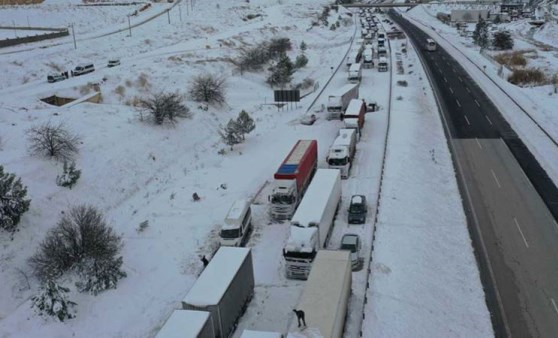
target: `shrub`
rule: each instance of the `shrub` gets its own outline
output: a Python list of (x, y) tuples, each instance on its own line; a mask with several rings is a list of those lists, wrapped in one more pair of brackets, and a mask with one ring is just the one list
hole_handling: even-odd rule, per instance
[(226, 126), (221, 128), (222, 129), (218, 131), (224, 143), (230, 146), (232, 151), (234, 145), (241, 143), (243, 139), (242, 133), (238, 124), (236, 120), (230, 119)]
[(63, 171), (62, 175), (57, 176), (56, 181), (57, 185), (63, 187), (67, 187), (71, 189), (77, 182), (81, 174), (81, 170), (77, 170), (75, 166), (75, 162), (72, 162), (68, 167), (67, 161), (65, 161), (63, 167)]
[(504, 65), (513, 66), (524, 66), (528, 63), (522, 52), (518, 51), (514, 51), (516, 52), (510, 52), (500, 53), (494, 56), (494, 59), (499, 63)]
[(190, 110), (182, 102), (182, 96), (177, 93), (157, 93), (146, 99), (140, 99), (139, 104), (141, 109), (151, 115), (153, 122), (158, 125), (162, 124), (167, 120), (172, 124), (176, 123), (176, 118), (181, 117), (191, 117)]
[(515, 69), (512, 74), (508, 78), (508, 82), (521, 86), (538, 85), (542, 85), (546, 82), (546, 78), (544, 73), (540, 69), (531, 68), (527, 69)]
[(41, 155), (53, 158), (57, 160), (72, 160), (79, 151), (78, 145), (80, 141), (80, 137), (68, 131), (62, 123), (54, 125), (49, 122), (45, 123), (45, 124), (31, 128), (27, 132), (29, 143), (29, 149), (31, 154), (36, 155)]
[(243, 141), (245, 138), (245, 134), (247, 134), (254, 130), (256, 126), (254, 121), (246, 111), (242, 110), (239, 114), (239, 115), (236, 121), (237, 129), (240, 134)]
[(58, 284), (52, 280), (48, 280), (41, 285), (38, 295), (31, 298), (33, 308), (41, 315), (56, 317), (59, 321), (63, 322), (64, 320), (74, 318), (75, 316), (73, 308), (76, 304), (68, 299), (67, 295), (69, 289)]
[(307, 57), (303, 54), (301, 54), (296, 57), (294, 67), (297, 68), (301, 68), (307, 65), (308, 61)]
[(252, 71), (256, 71), (261, 70), (266, 63), (270, 60), (270, 56), (267, 51), (267, 46), (264, 44), (258, 44), (258, 45), (248, 49), (242, 50), (240, 56), (238, 63), (239, 67), (243, 70)]
[(16, 231), (18, 224), (23, 213), (25, 213), (29, 208), (31, 200), (26, 199), (27, 193), (27, 188), (21, 182), (21, 178), (17, 178), (13, 173), (4, 172), (4, 168), (0, 164), (0, 228), (12, 233)]
[(290, 39), (288, 38), (274, 38), (266, 45), (268, 46), (267, 50), (271, 57), (275, 58), (279, 57), (292, 49), (292, 45)]
[(195, 76), (189, 90), (190, 95), (192, 99), (198, 102), (205, 102), (209, 104), (216, 104), (221, 105), (225, 103), (225, 98), (226, 80), (224, 77), (220, 77), (210, 74), (204, 74)]
[(512, 49), (514, 45), (514, 41), (509, 31), (500, 31), (495, 33), (492, 42), (493, 47), (498, 50), (505, 50)]
[(42, 281), (54, 280), (70, 270), (77, 272), (80, 279), (76, 284), (81, 292), (90, 292), (94, 294), (107, 289), (116, 287), (118, 280), (126, 276), (121, 267), (123, 262), (122, 257), (118, 257), (122, 244), (120, 236), (116, 235), (112, 229), (106, 222), (101, 212), (96, 208), (84, 205), (80, 205), (72, 208), (61, 217), (56, 227), (50, 230), (45, 239), (40, 245), (38, 250), (29, 260), (35, 274)]
[(295, 68), (292, 62), (286, 54), (282, 54), (280, 58), (275, 66), (271, 67), (271, 73), (266, 82), (272, 86), (278, 86), (283, 87), (292, 80), (292, 75), (294, 72)]
[(405, 80), (398, 80), (397, 83), (398, 86), (407, 87), (408, 85), (407, 81)]

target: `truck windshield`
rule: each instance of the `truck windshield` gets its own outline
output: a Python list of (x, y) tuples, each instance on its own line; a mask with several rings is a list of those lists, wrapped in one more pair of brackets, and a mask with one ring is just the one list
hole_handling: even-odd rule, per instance
[(222, 229), (220, 233), (220, 236), (225, 239), (231, 239), (240, 237), (240, 229)]
[(352, 244), (342, 244), (340, 249), (343, 250), (349, 250), (349, 251), (354, 253), (355, 251), (356, 253), (356, 246)]
[(363, 209), (365, 209), (363, 204), (352, 204), (349, 209), (349, 213), (362, 213), (366, 210)]
[(274, 195), (273, 194), (271, 201), (272, 204), (284, 204), (289, 205), (294, 203), (294, 196), (290, 195), (278, 194)]
[(290, 259), (309, 259), (313, 260), (316, 255), (316, 251), (308, 252), (288, 251), (283, 250), (283, 255), (287, 260)]
[(332, 158), (328, 159), (328, 165), (339, 166), (343, 166), (347, 164), (347, 158), (335, 159), (337, 158)]

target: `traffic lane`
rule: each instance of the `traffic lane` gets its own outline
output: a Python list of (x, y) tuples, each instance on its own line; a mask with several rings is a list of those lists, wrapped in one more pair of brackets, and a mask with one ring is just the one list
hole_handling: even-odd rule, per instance
[[(490, 223), (497, 234), (498, 246), (502, 253), (505, 263), (514, 273), (514, 282), (519, 288), (520, 309), (532, 336), (558, 337), (558, 314), (553, 306), (558, 294), (558, 269), (555, 263), (558, 259), (557, 239), (558, 235), (554, 229), (553, 218), (536, 191), (522, 171), (504, 142), (493, 140), (479, 140), (478, 144), (466, 148), (464, 154), (467, 160), (471, 165), (472, 173), (479, 187), (480, 197), (487, 207)], [(504, 279), (499, 285), (509, 283)]]

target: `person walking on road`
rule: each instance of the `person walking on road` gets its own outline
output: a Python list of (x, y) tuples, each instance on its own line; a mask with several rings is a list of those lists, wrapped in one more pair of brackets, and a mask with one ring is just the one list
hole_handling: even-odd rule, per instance
[(204, 266), (204, 268), (208, 266), (207, 265), (209, 264), (209, 262), (205, 256), (206, 255), (202, 256), (201, 260)]
[(293, 309), (293, 313), (294, 311), (297, 317), (298, 323), (298, 327), (301, 327), (301, 320), (302, 322), (304, 327), (306, 327), (305, 316), (305, 315), (304, 311), (300, 310)]

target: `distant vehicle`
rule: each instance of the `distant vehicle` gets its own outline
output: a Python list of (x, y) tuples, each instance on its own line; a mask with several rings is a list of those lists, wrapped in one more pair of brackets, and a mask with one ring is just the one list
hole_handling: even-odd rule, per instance
[(332, 94), (328, 96), (327, 110), (329, 114), (327, 118), (330, 119), (340, 119), (342, 115), (348, 106), (351, 100), (358, 98), (359, 92), (359, 84), (347, 84), (333, 92)]
[(214, 329), (214, 325), (210, 313), (206, 311), (184, 310), (174, 310), (163, 326), (154, 338), (174, 338), (178, 332), (185, 334), (191, 332), (196, 338), (214, 338), (216, 335)]
[(350, 204), (348, 212), (348, 224), (364, 224), (366, 221), (367, 213), (368, 209), (365, 195), (353, 195), (351, 198)]
[(437, 46), (436, 42), (432, 39), (428, 38), (427, 40), (426, 38), (426, 50), (429, 51), (436, 51), (437, 47)]
[(348, 81), (351, 83), (358, 83), (361, 81), (362, 75), (362, 64), (360, 63), (355, 63), (351, 65), (351, 66), (348, 73)]
[(284, 338), (283, 334), (277, 332), (259, 331), (248, 330), (244, 330), (240, 338)]
[(343, 120), (345, 125), (345, 128), (350, 129), (355, 129), (359, 138), (362, 130), (364, 126), (366, 110), (366, 106), (364, 100), (360, 99), (354, 99), (350, 101), (350, 102), (343, 116)]
[(377, 52), (378, 58), (385, 57), (387, 56), (387, 49), (383, 46), (378, 46), (378, 48)]
[(341, 201), (341, 182), (339, 170), (325, 169), (318, 169), (301, 203), (291, 221), (289, 237), (283, 251), (283, 256), (285, 260), (285, 273), (287, 278), (293, 279), (307, 279), (310, 273), (313, 261), (318, 251), (327, 246), (336, 215)]
[(363, 67), (369, 69), (369, 68), (373, 68), (374, 65), (373, 60), (373, 52), (371, 48), (366, 48), (363, 53)]
[(355, 270), (359, 267), (360, 259), (360, 252), (362, 244), (360, 238), (357, 234), (344, 234), (341, 240), (340, 250), (346, 250), (350, 251), (351, 263), (352, 269)]
[(274, 180), (272, 183), (272, 191), (268, 198), (270, 202), (270, 217), (276, 220), (283, 220), (290, 219), (293, 215), (312, 179), (317, 167), (317, 140), (299, 140), (293, 147), (274, 175)]
[(326, 160), (329, 169), (339, 169), (343, 179), (347, 179), (349, 177), (349, 173), (354, 157), (356, 151), (357, 133), (356, 129), (340, 129), (337, 137), (331, 146)]
[(378, 37), (377, 41), (378, 47), (378, 48), (383, 47), (385, 47), (385, 38)]
[(215, 337), (229, 337), (235, 329), (239, 319), (246, 308), (254, 293), (254, 276), (251, 250), (247, 248), (220, 247), (182, 301), (182, 309), (187, 310), (198, 310), (210, 312), (215, 331)]
[(302, 117), (300, 123), (304, 125), (313, 125), (317, 119), (317, 118), (315, 114), (309, 114), (311, 115), (306, 115)]
[(378, 63), (378, 71), (381, 72), (387, 72), (389, 68), (388, 62), (387, 58), (383, 57), (380, 57)]
[(112, 67), (119, 66), (120, 64), (120, 60), (118, 59), (110, 59), (108, 62), (108, 63), (107, 67), (111, 68)]
[[(352, 274), (350, 256), (349, 252), (345, 251), (320, 250), (317, 254), (316, 258), (313, 264), (312, 270), (304, 287), (299, 304), (295, 307), (305, 312), (305, 319), (308, 324), (317, 329), (320, 337), (327, 338), (342, 338), (347, 316), (348, 305), (351, 293)], [(298, 331), (296, 319), (291, 322), (290, 332), (294, 332)]]
[(229, 210), (227, 216), (225, 217), (224, 224), (220, 232), (220, 244), (224, 246), (244, 246), (249, 237), (249, 234), (252, 230), (252, 221), (250, 201), (246, 199), (235, 201)]
[(81, 64), (75, 67), (75, 68), (72, 72), (73, 76), (77, 76), (86, 74), (95, 71), (94, 65), (91, 63), (87, 64)]
[(60, 74), (51, 74), (47, 75), (47, 81), (48, 83), (52, 83), (62, 81), (66, 79), (66, 78), (64, 75)]

